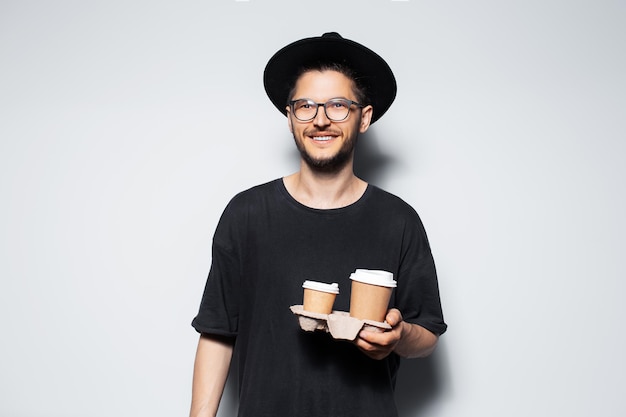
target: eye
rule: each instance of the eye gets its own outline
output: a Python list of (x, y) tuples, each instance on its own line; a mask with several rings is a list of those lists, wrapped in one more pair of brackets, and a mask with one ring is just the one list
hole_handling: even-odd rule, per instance
[(349, 105), (347, 102), (337, 100), (339, 101), (331, 101), (331, 103), (330, 104), (332, 108), (339, 109), (344, 109), (350, 106)]
[(312, 107), (312, 103), (308, 101), (303, 100), (301, 101), (297, 101), (294, 106), (297, 109), (309, 109)]

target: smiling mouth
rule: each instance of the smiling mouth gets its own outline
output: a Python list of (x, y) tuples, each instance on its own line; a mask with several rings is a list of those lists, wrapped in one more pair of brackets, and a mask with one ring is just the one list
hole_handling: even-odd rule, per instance
[(319, 141), (323, 142), (325, 141), (329, 141), (335, 137), (332, 136), (314, 136), (311, 138), (315, 141)]

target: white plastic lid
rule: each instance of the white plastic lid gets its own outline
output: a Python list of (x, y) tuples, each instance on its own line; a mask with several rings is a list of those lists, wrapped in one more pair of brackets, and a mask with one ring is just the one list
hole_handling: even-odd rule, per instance
[(397, 282), (393, 279), (393, 275), (391, 272), (380, 270), (356, 269), (356, 271), (350, 275), (350, 279), (357, 281), (373, 285), (389, 287), (394, 288), (397, 286)]
[(308, 289), (330, 293), (339, 294), (339, 288), (337, 283), (328, 284), (320, 282), (307, 280), (303, 283), (302, 287)]

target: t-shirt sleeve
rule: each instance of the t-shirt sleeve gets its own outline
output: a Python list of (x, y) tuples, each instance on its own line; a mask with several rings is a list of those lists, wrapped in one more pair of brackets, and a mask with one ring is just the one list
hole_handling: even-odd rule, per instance
[(233, 337), (237, 335), (238, 329), (239, 305), (240, 265), (237, 247), (230, 242), (235, 242), (236, 227), (237, 223), (231, 210), (227, 207), (220, 220), (213, 239), (212, 256), (211, 266), (197, 316), (192, 320), (192, 325), (198, 332)]
[(447, 325), (444, 321), (435, 265), (426, 233), (420, 219), (415, 212), (415, 217), (406, 223), (403, 244), (404, 248), (400, 271), (397, 280), (398, 284), (396, 298), (397, 307), (402, 313), (404, 320), (410, 323), (417, 324), (438, 335), (443, 334), (447, 329)]

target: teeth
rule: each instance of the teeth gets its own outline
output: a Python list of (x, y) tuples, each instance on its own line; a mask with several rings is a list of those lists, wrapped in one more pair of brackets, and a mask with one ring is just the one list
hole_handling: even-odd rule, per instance
[(332, 139), (332, 137), (330, 136), (319, 136), (317, 137), (313, 137), (314, 140), (319, 141), (327, 141)]

